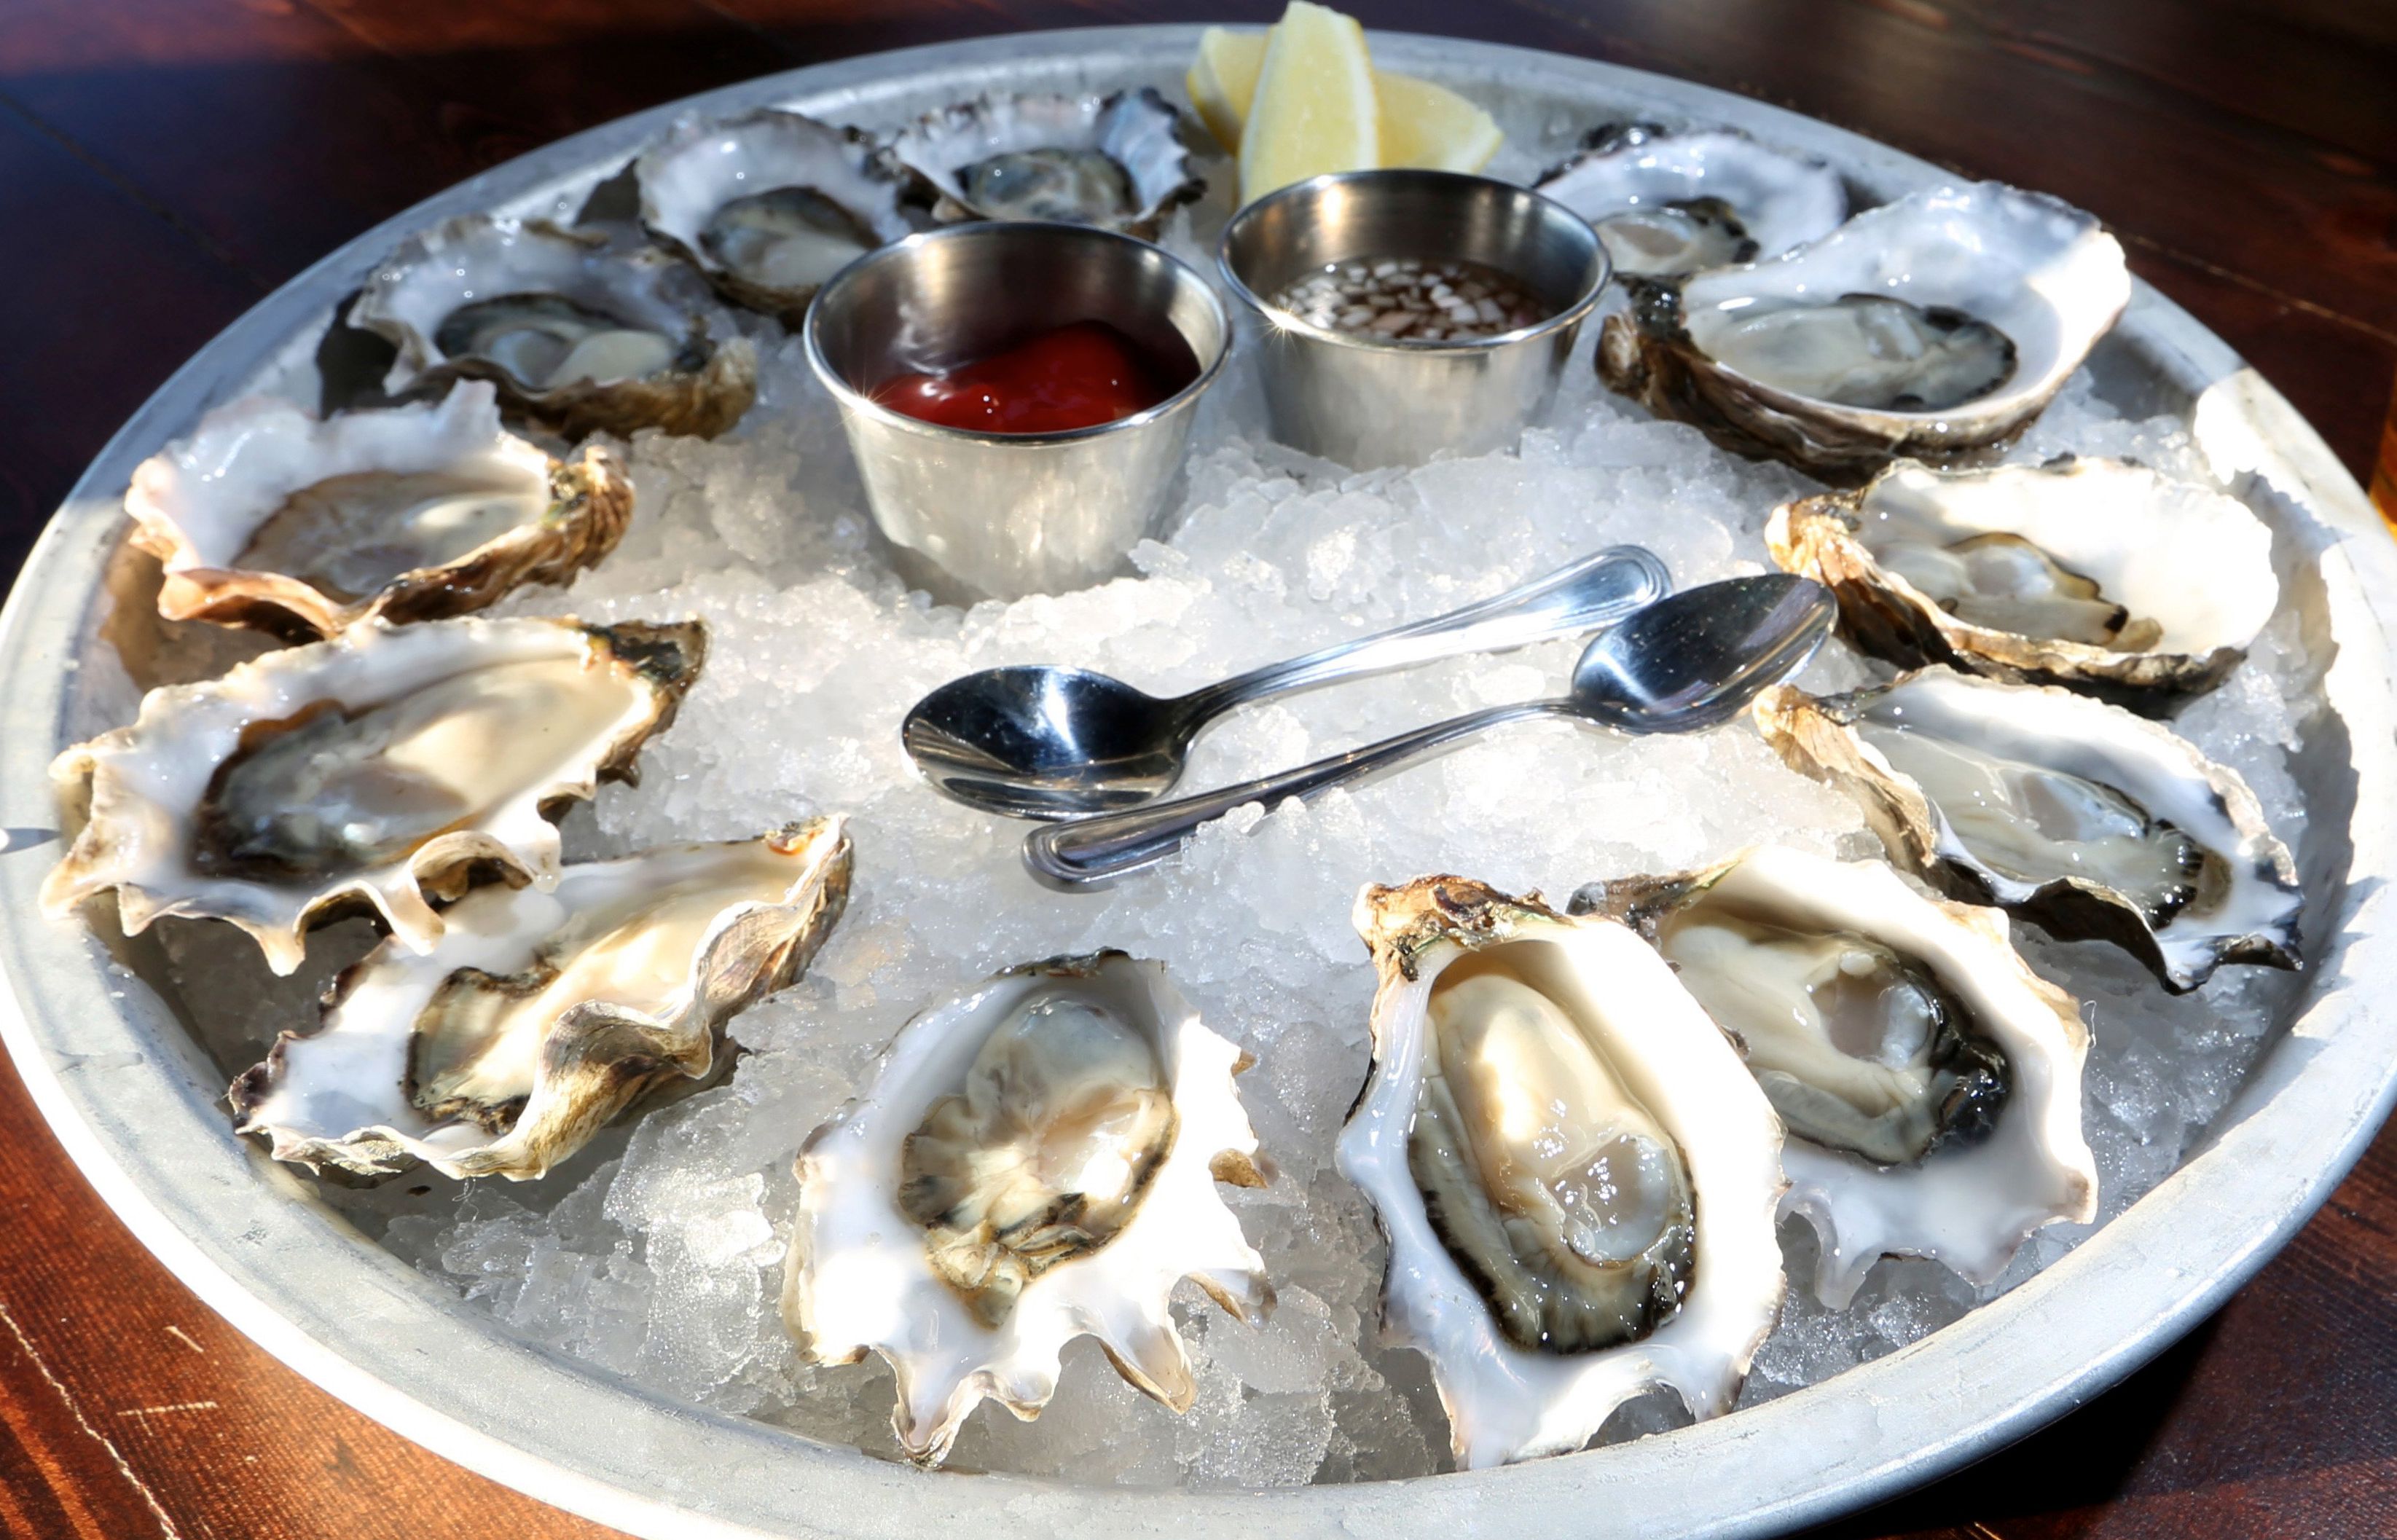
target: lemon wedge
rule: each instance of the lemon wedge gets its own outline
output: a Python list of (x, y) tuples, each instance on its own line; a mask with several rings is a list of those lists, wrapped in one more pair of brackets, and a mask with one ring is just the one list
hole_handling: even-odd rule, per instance
[(1242, 129), (1239, 160), (1241, 197), (1244, 204), (1282, 186), (1320, 174), (1373, 167), (1381, 165), (1377, 99), (1363, 30), (1355, 20), (1306, 0), (1294, 0), (1269, 34), (1249, 117)]
[[(1503, 144), (1503, 135), (1489, 114), (1453, 90), (1416, 77), (1374, 70), (1378, 165), (1473, 172), (1484, 167)], [(1239, 154), (1273, 32), (1239, 32), (1212, 26), (1202, 33), (1198, 54), (1185, 82), (1201, 122), (1227, 151)]]
[(1503, 144), (1503, 136), (1491, 115), (1457, 93), (1421, 78), (1387, 73), (1376, 73), (1382, 165), (1473, 172), (1484, 167)]
[(1196, 60), (1185, 81), (1192, 101), (1204, 125), (1227, 152), (1239, 154), (1241, 132), (1254, 97), (1268, 42), (1267, 33), (1236, 33), (1221, 27), (1209, 27), (1202, 35)]

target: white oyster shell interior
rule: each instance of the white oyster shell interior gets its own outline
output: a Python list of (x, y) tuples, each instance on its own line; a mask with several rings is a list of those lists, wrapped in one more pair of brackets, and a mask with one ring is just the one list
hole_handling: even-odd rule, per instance
[[(796, 113), (766, 110), (726, 120), (684, 117), (636, 160), (643, 222), (652, 233), (672, 240), (705, 270), (731, 274), (761, 289), (774, 291), (802, 304), (814, 288), (870, 246), (904, 236), (910, 228), (899, 207), (899, 182), (876, 169), (868, 146), (837, 128)], [(797, 192), (824, 200), (812, 208), (804, 197), (772, 208), (760, 202)], [(742, 206), (730, 221), (723, 217), (735, 203)]]
[[(208, 413), (193, 435), (137, 466), (126, 502), (146, 545), (160, 554), (167, 577), (159, 606), (171, 619), (202, 614), (235, 597), (255, 597), (288, 610), (326, 634), (369, 612), (399, 579), (455, 566), (502, 544), (546, 539), (540, 528), (553, 512), (555, 462), (538, 447), (503, 430), (492, 385), (466, 381), (439, 402), (346, 412), (323, 421), (279, 396), (247, 397)], [(596, 447), (583, 452), (590, 475), (609, 484), (621, 479), (611, 454)], [(604, 492), (629, 503), (629, 487)]]
[[(1233, 1082), (1241, 1051), (1208, 1028), (1166, 981), (1160, 964), (1107, 953), (1017, 968), (913, 1018), (887, 1048), (872, 1088), (809, 1137), (797, 1165), (801, 1188), (783, 1303), (786, 1319), (812, 1362), (855, 1362), (873, 1350), (891, 1363), (899, 1390), (892, 1424), (911, 1458), (938, 1465), (973, 1408), (988, 1398), (1029, 1420), (1054, 1396), (1065, 1344), (1083, 1333), (1096, 1337), (1129, 1383), (1179, 1411), (1189, 1407), (1196, 1386), (1167, 1304), (1177, 1282), (1188, 1276), (1232, 1314), (1254, 1322), (1272, 1304), (1261, 1260), (1216, 1188), (1217, 1177), (1255, 1185), (1257, 1143)], [(911, 1142), (953, 1134), (959, 1120), (1022, 1134), (1056, 1111), (1009, 1100), (1088, 1091), (1089, 1075), (1127, 1078), (1100, 1132), (1157, 1129), (1150, 1075), (1171, 1092), (1172, 1134), (1161, 1154), (1130, 1174), (1078, 1111), (1061, 1118), (1073, 1136), (1056, 1146), (996, 1142), (968, 1158), (1002, 1187), (1038, 1169), (1038, 1185), (1133, 1199), (1106, 1217), (1105, 1240), (1011, 1281), (1005, 1300), (969, 1295), (935, 1265), (931, 1233), (902, 1206)], [(1044, 1052), (993, 1066), (984, 1056), (997, 1037), (1023, 1038), (1032, 1017), (1058, 1029), (1053, 1044), (1089, 1047), (1091, 1065), (1060, 1065)]]
[[(420, 536), (434, 559), (450, 559), (521, 523), (536, 520), (546, 506), (549, 457), (539, 448), (502, 430), (490, 385), (466, 382), (437, 403), (344, 413), (325, 421), (279, 397), (248, 397), (208, 413), (194, 435), (137, 467), (127, 506), (138, 522), (173, 531), (179, 548), (165, 563), (168, 572), (240, 567), (263, 526), (292, 495), (330, 478), (375, 473), (451, 473), (488, 495), (470, 503), (411, 506), (395, 535)], [(370, 592), (408, 567), (370, 561), (377, 553), (350, 548), (330, 552), (332, 562), (358, 564), (341, 586), (352, 595)]]
[[(472, 355), (501, 367), (527, 393), (639, 379), (684, 367), (691, 338), (708, 335), (714, 325), (707, 290), (695, 274), (663, 250), (648, 247), (623, 248), (606, 235), (561, 229), (546, 222), (466, 215), (409, 238), (371, 275), (351, 313), (352, 324), (380, 332), (399, 349), (383, 383), (387, 393), (400, 395), (438, 367)], [(562, 302), (572, 311), (551, 327), (511, 331), (505, 347), (479, 354), (443, 345), (448, 324), (468, 307), (516, 301)], [(538, 350), (515, 346), (539, 329), (549, 342)]]
[[(1716, 129), (1648, 134), (1573, 158), (1542, 179), (1534, 189), (1595, 223), (1619, 274), (1665, 277), (1738, 261), (1768, 260), (1831, 233), (1847, 216), (1846, 190), (1838, 173), (1825, 162), (1775, 150), (1736, 131)], [(1694, 246), (1673, 238), (1681, 223), (1673, 206), (1713, 200), (1728, 208), (1754, 248), (1744, 255), (1727, 253), (1702, 235)], [(1629, 228), (1651, 222), (1654, 230)]]
[(723, 1022), (805, 965), (845, 901), (850, 851), (837, 818), (748, 841), (666, 848), (563, 869), (555, 889), (482, 887), (446, 909), (440, 942), (424, 955), (388, 940), (341, 979), (318, 1031), (282, 1037), (269, 1057), (233, 1088), (240, 1132), (267, 1133), (276, 1158), (382, 1172), (420, 1159), (454, 1177), (537, 1178), (654, 1082), (709, 1075)]
[[(1864, 763), (1882, 777), (1909, 786), (1930, 806), (1938, 858), (1972, 874), (2001, 906), (2035, 905), (2058, 886), (2104, 894), (2132, 911), (2195, 887), (2159, 924), (2149, 914), (2134, 921), (2152, 941), (2151, 963), (2169, 989), (2193, 990), (2227, 958), (2294, 966), (2302, 898), (2289, 851), (2265, 824), (2254, 795), (2234, 770), (2209, 762), (2169, 730), (2122, 709), (2061, 689), (2007, 686), (1932, 667), (1866, 697), (1852, 730)], [(2192, 858), (2210, 863), (2204, 876), (2191, 878), (2185, 870)]]
[[(1755, 921), (1808, 934), (1861, 936), (1922, 969), (2005, 1056), (2010, 1084), (1992, 1128), (1978, 1140), (1938, 1142), (1915, 1161), (1884, 1165), (1789, 1133), (1782, 1159), (1791, 1185), (1783, 1207), (1807, 1218), (1821, 1241), (1814, 1290), (1827, 1306), (1842, 1309), (1883, 1253), (1934, 1257), (1978, 1286), (1994, 1282), (2030, 1231), (2054, 1221), (2086, 1222), (2095, 1216), (2097, 1177), (2081, 1125), (2081, 1085), (2088, 1040), (2074, 1001), (2030, 972), (2011, 947), (2005, 916), (1994, 909), (1937, 903), (1917, 894), (1882, 862), (1849, 864), (1768, 846), (1744, 854), (1658, 921), (1657, 948), (1701, 1001), (1734, 1000), (1706, 971), (1747, 967), (1746, 948), (1700, 946), (1716, 917)], [(1718, 1023), (1736, 1037), (1752, 1024), (1718, 1006)], [(1803, 1010), (1804, 1001), (1742, 1000), (1741, 1004)]]
[[(1782, 1192), (1781, 1125), (1730, 1044), (1646, 942), (1613, 920), (1519, 917), (1506, 938), (1471, 946), (1445, 939), (1412, 954), (1412, 979), (1385, 955), (1373, 1017), (1374, 1057), (1371, 1078), (1338, 1143), (1338, 1165), (1373, 1204), (1390, 1246), (1382, 1308), (1386, 1340), (1426, 1353), (1449, 1416), (1456, 1460), (1470, 1469), (1583, 1447), (1619, 1405), (1654, 1388), (1671, 1388), (1700, 1419), (1728, 1412), (1757, 1348), (1776, 1319), (1785, 1286), (1774, 1216)], [(1692, 1261), (1680, 1307), (1640, 1337), (1594, 1351), (1550, 1352), (1517, 1346), (1440, 1237), (1410, 1163), (1410, 1142), (1434, 1048), (1431, 1000), (1445, 970), (1465, 957), (1530, 983), (1567, 1015), (1608, 1073), (1677, 1146), (1695, 1199)], [(1359, 929), (1371, 939), (1380, 931), (1372, 888), (1359, 900)]]
[(1681, 289), (1681, 315), (1693, 345), (1710, 356), (1762, 313), (1779, 306), (1826, 306), (1851, 295), (1902, 301), (1923, 311), (1950, 310), (1996, 328), (2014, 345), (2013, 371), (1995, 390), (1937, 411), (1840, 406), (1750, 375), (1751, 382), (1825, 414), (1856, 413), (1895, 419), (1937, 419), (1957, 434), (1972, 423), (1999, 424), (1992, 436), (2037, 413), (2119, 317), (2130, 296), (2129, 277), (2121, 248), (2092, 218), (2051, 198), (1988, 182), (1935, 188), (1858, 214), (1821, 239), (1773, 260), (1697, 274)]
[(2072, 460), (2043, 466), (2012, 466), (1941, 472), (1917, 464), (1896, 465), (1868, 486), (1857, 505), (1858, 540), (1895, 582), (1918, 550), (1942, 550), (1984, 534), (2012, 534), (2029, 542), (2063, 569), (2096, 583), (2102, 596), (2162, 628), (2148, 650), (2204, 656), (2218, 649), (2244, 649), (2270, 619), (2280, 593), (2271, 567), (2271, 532), (2244, 504), (2218, 491), (2122, 462)]
[(1191, 174), (1175, 109), (1154, 88), (1105, 96), (996, 93), (928, 114), (892, 136), (888, 151), (937, 194), (936, 218), (1048, 219), (1152, 234), (1162, 213), (1203, 191), (1203, 181)]
[[(544, 887), (556, 881), (559, 834), (541, 810), (552, 800), (590, 796), (601, 772), (627, 760), (686, 688), (619, 655), (611, 632), (559, 621), (466, 619), (395, 627), (372, 620), (326, 641), (268, 653), (212, 681), (151, 690), (132, 723), (60, 754), (52, 776), (69, 788), (90, 783), (89, 820), (43, 889), (44, 907), (56, 916), (113, 887), (128, 934), (164, 915), (225, 918), (254, 936), (276, 973), (291, 973), (303, 958), (302, 931), (315, 911), (350, 896), (372, 905), (405, 947), (427, 952), (445, 928), (422, 885), (490, 859)], [(676, 647), (686, 671), (696, 671), (696, 651)]]

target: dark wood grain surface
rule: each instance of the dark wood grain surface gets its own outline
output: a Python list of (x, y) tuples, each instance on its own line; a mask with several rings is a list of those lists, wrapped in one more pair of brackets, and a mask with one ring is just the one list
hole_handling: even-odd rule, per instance
[[(1148, 20), (1268, 20), (1262, 0), (0, 0), (0, 573), (13, 569), (81, 467), (148, 393), (221, 326), (326, 250), (423, 195), (557, 136), (701, 88), (863, 51), (1005, 30)], [(1854, 128), (1960, 170), (2058, 193), (2109, 221), (2141, 273), (2253, 360), (2362, 475), (2397, 371), (2397, 5), (2389, 0), (1355, 0), (1369, 24), (1551, 47), (1721, 86)], [(265, 1357), (179, 1286), (109, 1214), (52, 1139), (10, 1069), (0, 1074), (0, 1529), (16, 1537), (575, 1537), (609, 1533), (464, 1473), (355, 1414)], [(2397, 1535), (2397, 1136), (2385, 1135), (2296, 1242), (2212, 1320), (2122, 1386), (2007, 1453), (1830, 1533), (2027, 1540)]]

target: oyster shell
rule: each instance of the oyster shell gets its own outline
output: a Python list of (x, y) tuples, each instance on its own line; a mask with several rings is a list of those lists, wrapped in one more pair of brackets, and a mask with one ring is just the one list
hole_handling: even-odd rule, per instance
[(2107, 940), (2137, 957), (2172, 993), (2192, 991), (2228, 962), (2297, 969), (2302, 896), (2288, 850), (2269, 829), (2254, 794), (2233, 770), (2214, 764), (2164, 728), (2112, 705), (2055, 687), (2015, 687), (1935, 668), (1906, 675), (1887, 687), (1818, 700), (1787, 685), (1766, 691), (1752, 708), (1761, 731), (1792, 767), (1836, 784), (1856, 800), (1895, 860), (1956, 898), (2001, 906), (2063, 940)]
[(1111, 951), (1015, 967), (913, 1018), (884, 1051), (873, 1087), (810, 1135), (797, 1162), (801, 1193), (786, 1272), (783, 1315), (809, 1362), (854, 1363), (873, 1350), (891, 1361), (898, 1385), (892, 1426), (910, 1457), (939, 1465), (972, 1409), (987, 1397), (1029, 1421), (1054, 1395), (1064, 1345), (1080, 1333), (1096, 1337), (1127, 1382), (1178, 1412), (1189, 1409), (1196, 1388), (1167, 1305), (1176, 1282), (1189, 1276), (1229, 1313), (1253, 1323), (1273, 1303), (1262, 1264), (1214, 1185), (1262, 1185), (1255, 1139), (1232, 1078), (1247, 1063), (1235, 1046), (1208, 1029), (1167, 981), (1161, 965)]
[(1785, 1288), (1774, 1219), (1782, 1192), (1781, 1125), (1733, 1049), (1650, 947), (1614, 921), (1571, 918), (1465, 878), (1437, 877), (1361, 892), (1355, 917), (1380, 975), (1373, 1013), (1373, 1068), (1338, 1144), (1339, 1167), (1371, 1201), (1390, 1246), (1382, 1303), (1386, 1337), (1429, 1357), (1460, 1466), (1472, 1468), (1580, 1448), (1624, 1400), (1668, 1386), (1700, 1419), (1728, 1411), (1757, 1348), (1774, 1322)]
[(266, 1059), (235, 1080), (229, 1093), (238, 1132), (268, 1135), (275, 1159), (381, 1174), (424, 1160), (452, 1177), (538, 1178), (654, 1087), (713, 1074), (727, 1020), (799, 976), (839, 917), (848, 895), (852, 854), (839, 819), (815, 819), (754, 840), (656, 849), (626, 859), (564, 867), (554, 889), (480, 887), (446, 910), (440, 941), (422, 956), (392, 939), (340, 976), (327, 996), (318, 1031), (282, 1035)]
[(1858, 214), (1827, 236), (1773, 260), (1701, 273), (1683, 280), (1633, 281), (1629, 309), (1606, 319), (1597, 355), (1605, 383), (1662, 415), (1696, 424), (1721, 447), (1751, 457), (1777, 457), (1831, 480), (1859, 480), (1900, 455), (1938, 462), (2015, 437), (2036, 418), (2126, 306), (2130, 282), (2120, 245), (2093, 218), (2056, 200), (1992, 182), (1937, 188)]
[(2243, 658), (2278, 603), (2270, 529), (2237, 500), (2128, 462), (2066, 458), (2046, 464), (1940, 472), (1907, 462), (1892, 466), (1857, 491), (1797, 500), (1776, 508), (1765, 534), (1777, 565), (1829, 585), (1840, 596), (1843, 632), (1865, 650), (1907, 667), (1935, 663), (2013, 683), (2061, 684), (2153, 715), (2185, 696), (2214, 689)]
[(1846, 190), (1838, 173), (1823, 161), (1774, 150), (1734, 129), (1706, 129), (1674, 133), (1654, 125), (1613, 125), (1593, 132), (1585, 150), (1545, 173), (1533, 188), (1591, 221), (1605, 245), (1616, 275), (1645, 277), (1680, 276), (1709, 268), (1770, 259), (1828, 234), (1847, 218)]
[(900, 181), (882, 164), (862, 134), (791, 112), (762, 110), (720, 121), (686, 115), (634, 164), (640, 187), (641, 222), (650, 234), (688, 258), (732, 302), (776, 316), (796, 330), (817, 288), (854, 257), (911, 230), (900, 208)]
[(477, 215), (459, 217), (408, 239), (372, 274), (348, 314), (349, 324), (386, 338), (398, 351), (382, 386), (393, 396), (435, 389), (459, 377), (489, 380), (506, 406), (570, 435), (604, 431), (624, 437), (644, 427), (712, 438), (735, 423), (756, 397), (755, 348), (712, 315), (711, 295), (696, 272), (662, 247), (625, 247), (604, 232)]
[(2011, 946), (2005, 917), (1994, 909), (1922, 898), (1881, 862), (1848, 864), (1767, 846), (1695, 873), (1596, 883), (1575, 895), (1573, 910), (1625, 920), (1649, 940), (1736, 1046), (1788, 1131), (1782, 1161), (1791, 1185), (1782, 1208), (1804, 1215), (1821, 1240), (1814, 1291), (1827, 1306), (1843, 1309), (1881, 1254), (1934, 1257), (1978, 1286), (1995, 1282), (2030, 1231), (2055, 1221), (2085, 1223), (2095, 1216), (2097, 1175), (2081, 1128), (2081, 1084), (2088, 1040), (2075, 1000), (2031, 971)]
[(1190, 171), (1175, 110), (1153, 88), (1099, 96), (989, 94), (929, 114), (897, 132), (887, 145), (890, 156), (915, 178), (940, 221), (977, 219), (1034, 220), (1098, 225), (1151, 239), (1168, 210), (1198, 198), (1206, 184)]
[(247, 625), (291, 636), (328, 636), (371, 615), (397, 623), (448, 617), (484, 608), (521, 583), (564, 582), (611, 551), (630, 520), (634, 489), (614, 455), (595, 445), (569, 463), (502, 430), (491, 385), (462, 382), (441, 402), (346, 413), (323, 421), (280, 397), (248, 397), (208, 413), (194, 435), (136, 467), (125, 505), (136, 522), (133, 542), (161, 558), (166, 572), (157, 605), (167, 618)]
[(371, 620), (326, 641), (268, 653), (214, 680), (150, 690), (133, 722), (60, 754), (51, 775), (69, 800), (88, 783), (88, 820), (42, 890), (45, 911), (61, 918), (91, 896), (114, 888), (124, 931), (137, 934), (160, 915), (224, 918), (257, 939), (275, 972), (290, 974), (303, 958), (302, 932), (315, 920), (345, 907), (370, 907), (410, 951), (429, 952), (444, 930), (428, 899), (462, 893), (476, 864), (493, 864), (514, 882), (556, 883), (559, 837), (544, 810), (592, 794), (599, 778), (630, 779), (640, 744), (666, 726), (702, 665), (705, 634), (698, 623), (592, 626), (570, 621), (462, 619), (400, 627)]

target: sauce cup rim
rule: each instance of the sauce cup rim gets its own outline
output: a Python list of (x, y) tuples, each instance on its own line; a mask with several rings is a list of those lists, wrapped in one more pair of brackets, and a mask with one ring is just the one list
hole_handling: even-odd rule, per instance
[(1595, 280), (1560, 311), (1532, 325), (1480, 338), (1426, 341), (1379, 339), (1315, 325), (1255, 294), (1232, 260), (1232, 241), (1245, 221), (1274, 203), (1295, 200), (1339, 184), (1386, 185), (1397, 178), (1492, 187), (1529, 199), (1587, 227), (1588, 222), (1561, 204), (1531, 188), (1484, 176), (1424, 167), (1375, 167), (1319, 175), (1275, 190), (1239, 209), (1226, 223), (1216, 246), (1217, 268), (1233, 294), (1274, 328), (1329, 344), (1399, 355), (1472, 355), (1537, 339), (1584, 320), (1601, 300), (1614, 275), (1611, 257), (1591, 230), (1597, 261)]
[[(1038, 221), (974, 221), (911, 234), (859, 256), (824, 281), (810, 302), (801, 329), (807, 363), (846, 412), (857, 412), (888, 425), (929, 437), (958, 442), (1025, 448), (1078, 443), (1146, 426), (1190, 408), (1220, 373), (1232, 349), (1231, 319), (1214, 288), (1197, 268), (1158, 244), (1103, 227)], [(1173, 275), (1202, 297), (1216, 324), (1219, 337), (1212, 357), (1201, 360), (1198, 374), (1180, 390), (1153, 407), (1103, 423), (1055, 433), (1009, 433), (931, 422), (893, 409), (859, 389), (824, 355), (820, 320), (828, 297), (837, 301), (843, 282), (878, 262), (904, 261), (937, 242), (993, 236), (1118, 243), (1160, 258)]]

